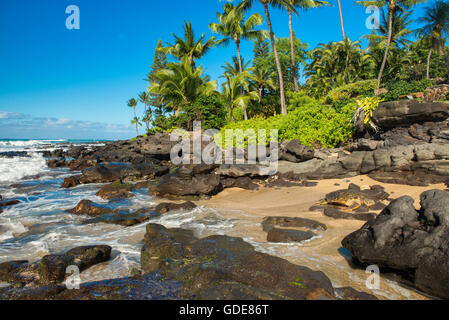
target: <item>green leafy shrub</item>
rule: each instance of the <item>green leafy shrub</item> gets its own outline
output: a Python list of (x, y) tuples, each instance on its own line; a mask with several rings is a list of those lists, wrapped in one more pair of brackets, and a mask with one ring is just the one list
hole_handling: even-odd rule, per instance
[(202, 121), (202, 129), (204, 130), (216, 128), (220, 128), (226, 124), (227, 111), (222, 100), (216, 95), (206, 96), (203, 95), (196, 99), (192, 107), (185, 111), (187, 114), (191, 114), (197, 120)]
[(341, 112), (347, 105), (355, 102), (355, 99), (345, 98), (340, 98), (336, 100), (332, 103), (333, 108), (338, 112)]
[(417, 92), (425, 92), (426, 88), (430, 87), (434, 85), (434, 81), (425, 79), (425, 80), (409, 82), (405, 81), (400, 81), (392, 83), (387, 86), (389, 91), (389, 92), (383, 95), (382, 96), (385, 101), (394, 101), (399, 100), (400, 96), (401, 96)]
[(163, 114), (160, 114), (154, 119), (152, 123), (152, 128), (148, 129), (148, 133), (165, 132), (169, 132), (174, 129), (172, 128), (177, 128), (177, 123), (179, 122), (179, 118), (172, 115), (167, 116)]
[(446, 95), (446, 100), (449, 101), (449, 91)]
[(302, 90), (298, 92), (287, 92), (287, 97), (289, 101), (287, 108), (288, 111), (292, 111), (301, 106), (304, 105), (317, 102), (317, 100), (309, 95), (305, 90)]
[[(340, 113), (331, 106), (322, 104), (315, 101), (307, 104), (302, 104), (302, 99), (296, 99), (293, 97), (290, 101), (290, 106), (291, 112), (285, 116), (280, 115), (267, 118), (257, 118), (228, 124), (222, 130), (223, 138), (226, 129), (240, 129), (244, 131), (250, 129), (254, 129), (257, 135), (258, 129), (268, 130), (267, 135), (267, 142), (270, 141), (269, 129), (278, 129), (279, 141), (291, 140), (298, 139), (301, 143), (310, 147), (321, 147), (328, 148), (337, 147), (352, 137), (354, 129), (352, 122), (352, 116), (358, 104), (352, 102), (342, 107)], [(247, 138), (244, 144), (247, 145)], [(258, 137), (256, 137), (259, 144)]]
[(160, 115), (153, 121), (153, 128), (150, 129), (150, 132), (167, 132), (169, 133), (178, 128), (183, 128), (192, 131), (193, 121), (201, 121), (203, 130), (214, 128), (219, 128), (223, 126), (227, 123), (227, 112), (225, 107), (219, 96), (214, 95), (208, 96), (203, 95), (197, 98), (193, 104), (186, 106), (184, 110), (177, 116), (171, 115), (170, 116)]
[(374, 91), (377, 87), (377, 80), (365, 80), (352, 83), (336, 88), (330, 91), (326, 98), (326, 103), (332, 104), (341, 99), (345, 100), (361, 96), (374, 96)]

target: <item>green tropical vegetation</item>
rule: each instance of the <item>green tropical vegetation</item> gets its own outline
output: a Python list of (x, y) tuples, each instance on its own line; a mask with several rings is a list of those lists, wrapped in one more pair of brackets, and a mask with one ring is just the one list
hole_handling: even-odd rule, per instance
[[(355, 1), (354, 3), (367, 7), (375, 5), (381, 8), (379, 28), (367, 33), (362, 39), (351, 39), (346, 36), (341, 2), (305, 0), (241, 0), (237, 1), (223, 1), (222, 11), (218, 12), (215, 20), (211, 16), (210, 31), (215, 35), (207, 40), (205, 32), (198, 37), (190, 22), (184, 21), (182, 37), (173, 33), (173, 41), (165, 42), (161, 39), (157, 44), (147, 78), (148, 86), (146, 91), (139, 94), (137, 99), (132, 98), (126, 104), (133, 109), (132, 124), (136, 126), (137, 135), (140, 126), (144, 123), (146, 133), (161, 131), (170, 132), (176, 128), (192, 130), (194, 121), (201, 121), (203, 129), (264, 129), (278, 129), (280, 140), (299, 139), (303, 144), (314, 147), (333, 148), (345, 143), (352, 138), (356, 130), (354, 123), (361, 117), (363, 124), (375, 130), (371, 119), (373, 112), (380, 102), (398, 100), (409, 94), (424, 91), (435, 83), (437, 78), (449, 80), (449, 50), (447, 43), (449, 32), (449, 2), (445, 0), (397, 0)], [(303, 25), (293, 23), (294, 17), (304, 15), (310, 10), (317, 10), (325, 6), (333, 6), (340, 20), (343, 39), (328, 43), (322, 43), (313, 49), (296, 36), (295, 28), (308, 28)], [(235, 48), (235, 55), (222, 64), (223, 74), (219, 79), (210, 79), (200, 61), (206, 54), (232, 44)], [(276, 37), (270, 17), (271, 10), (285, 11), (285, 22), (289, 27), (289, 38)], [(253, 48), (252, 56), (243, 56), (240, 47), (243, 41), (252, 42)], [(417, 4), (428, 2), (422, 16), (417, 18), (412, 9)], [(263, 13), (248, 13), (257, 1), (262, 5)], [(144, 110), (142, 117), (137, 116), (136, 108), (140, 103)], [(411, 29), (414, 24), (419, 26), (417, 30)], [(263, 30), (261, 26), (267, 26), (268, 30)]]

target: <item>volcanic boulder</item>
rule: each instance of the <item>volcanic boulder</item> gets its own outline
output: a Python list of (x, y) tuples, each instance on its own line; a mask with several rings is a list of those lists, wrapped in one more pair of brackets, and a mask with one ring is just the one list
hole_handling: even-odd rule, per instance
[(360, 229), (346, 237), (342, 242), (343, 246), (349, 250), (356, 261), (365, 265), (376, 264), (385, 269), (394, 270), (404, 277), (404, 281), (429, 294), (444, 298), (449, 298), (449, 261), (447, 257), (449, 253), (449, 210), (449, 193), (441, 190), (431, 190), (424, 192), (421, 196), (421, 208), (418, 212), (414, 206), (414, 200), (408, 196), (402, 197), (390, 203), (376, 219), (371, 220)]

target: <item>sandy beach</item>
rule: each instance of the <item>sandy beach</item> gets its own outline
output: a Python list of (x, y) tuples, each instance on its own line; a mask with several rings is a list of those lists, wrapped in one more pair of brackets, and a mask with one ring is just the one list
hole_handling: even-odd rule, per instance
[[(366, 185), (370, 186), (381, 184), (365, 176), (358, 176), (347, 179), (335, 179), (318, 181), (316, 187), (297, 187), (273, 189), (262, 188), (258, 191), (251, 191), (239, 189), (228, 189), (208, 200), (197, 201), (197, 205), (224, 210), (229, 210), (229, 215), (239, 215), (243, 212), (249, 215), (248, 219), (254, 221), (254, 225), (246, 224), (237, 227), (233, 235), (257, 240), (257, 242), (266, 242), (266, 233), (262, 230), (260, 223), (264, 217), (273, 216), (301, 217), (315, 220), (325, 224), (328, 228), (320, 238), (313, 239), (301, 245), (291, 245), (273, 244), (273, 253), (287, 259), (292, 262), (322, 271), (331, 279), (336, 286), (351, 286), (356, 289), (376, 295), (380, 299), (428, 299), (426, 296), (390, 280), (382, 277), (379, 290), (367, 290), (365, 283), (369, 276), (365, 271), (351, 268), (341, 249), (341, 242), (345, 236), (357, 230), (364, 225), (364, 221), (348, 220), (339, 220), (327, 217), (318, 212), (310, 212), (309, 208), (322, 199), (326, 194), (336, 190), (345, 189), (352, 183), (362, 186)], [(446, 189), (443, 184), (432, 185), (427, 187), (416, 187), (381, 183), (393, 199), (408, 195), (415, 199), (415, 206), (419, 207), (419, 197), (422, 192), (432, 189)]]

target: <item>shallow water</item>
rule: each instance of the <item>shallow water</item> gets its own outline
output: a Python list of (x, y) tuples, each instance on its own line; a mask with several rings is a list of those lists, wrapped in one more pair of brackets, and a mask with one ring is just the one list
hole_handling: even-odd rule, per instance
[[(140, 254), (146, 223), (131, 227), (126, 227), (102, 223), (84, 224), (91, 217), (68, 214), (66, 210), (75, 207), (81, 200), (86, 199), (105, 204), (106, 202), (94, 194), (103, 186), (99, 184), (83, 185), (70, 189), (60, 188), (64, 178), (77, 173), (62, 169), (50, 169), (45, 166), (45, 160), (41, 155), (30, 151), (31, 158), (0, 159), (0, 193), (5, 198), (16, 198), (23, 202), (4, 210), (0, 217), (0, 262), (19, 260), (37, 261), (45, 255), (63, 252), (78, 246), (100, 244), (110, 245), (113, 249), (111, 261), (93, 267), (80, 274), (83, 282), (111, 279), (130, 275), (134, 268), (139, 269)], [(231, 210), (218, 210), (203, 206), (187, 212), (173, 212), (149, 221), (171, 228), (175, 227), (193, 230), (199, 238), (217, 234), (241, 237), (252, 244), (259, 251), (284, 258), (292, 262), (322, 271), (330, 278), (335, 286), (351, 286), (359, 290), (367, 291), (364, 286), (367, 277), (364, 271), (351, 269), (344, 261), (336, 260), (329, 256), (315, 254), (307, 249), (322, 236), (297, 244), (278, 244), (266, 242), (266, 234), (262, 230), (260, 218), (241, 211)], [(400, 286), (395, 282), (383, 279), (381, 290), (372, 292), (381, 298), (394, 299), (417, 299), (423, 297), (413, 291)], [(135, 197), (111, 204), (117, 208), (125, 208), (134, 211), (154, 206), (157, 200), (148, 195), (147, 191), (143, 189), (134, 192)], [(13, 146), (16, 151), (24, 150), (24, 147)], [(40, 147), (27, 143), (27, 148)], [(38, 178), (25, 178), (38, 173)], [(0, 142), (0, 153), (3, 148)], [(56, 147), (52, 145), (47, 148)]]

